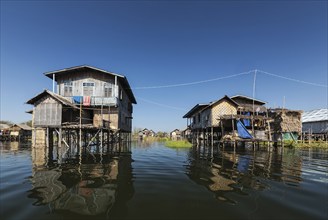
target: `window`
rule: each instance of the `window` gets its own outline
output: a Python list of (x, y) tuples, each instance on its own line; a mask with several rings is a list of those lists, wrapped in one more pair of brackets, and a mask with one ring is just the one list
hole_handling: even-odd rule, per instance
[(90, 82), (86, 82), (84, 83), (83, 84), (83, 96), (93, 96), (94, 85), (95, 84)]
[(104, 85), (104, 97), (112, 97), (113, 96), (112, 89), (112, 84), (106, 83)]
[(73, 85), (72, 81), (65, 81), (64, 84), (64, 96), (66, 97), (73, 96), (73, 91), (72, 93), (73, 89)]

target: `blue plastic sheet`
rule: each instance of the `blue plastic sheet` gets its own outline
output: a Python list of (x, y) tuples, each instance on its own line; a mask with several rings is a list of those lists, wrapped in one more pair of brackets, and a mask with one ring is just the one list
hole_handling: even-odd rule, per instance
[[(250, 119), (243, 119), (243, 122), (245, 126), (251, 126)], [(248, 112), (244, 115), (250, 116), (250, 112)]]
[(240, 120), (238, 120), (237, 123), (237, 129), (239, 137), (245, 139), (251, 139), (253, 138), (251, 134), (250, 134), (246, 128)]

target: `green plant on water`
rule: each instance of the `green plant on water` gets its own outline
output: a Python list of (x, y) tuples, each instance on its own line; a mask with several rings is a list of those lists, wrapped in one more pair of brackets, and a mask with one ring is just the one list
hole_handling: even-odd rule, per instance
[(299, 142), (296, 146), (296, 147), (301, 148), (328, 148), (328, 142), (326, 141), (314, 141), (310, 142), (304, 142), (306, 143)]
[(169, 138), (163, 137), (162, 138), (158, 138), (158, 142), (165, 142), (169, 141)]
[(292, 140), (285, 140), (284, 143), (285, 146), (288, 147), (296, 147), (297, 146), (297, 142), (296, 142)]
[(326, 141), (321, 141), (323, 140), (307, 142), (296, 141), (288, 140), (289, 141), (284, 141), (284, 145), (285, 147), (298, 148), (328, 148), (328, 142)]
[(169, 147), (178, 148), (185, 148), (183, 147), (187, 148), (192, 147), (192, 144), (189, 142), (185, 140), (175, 140), (177, 141), (170, 140), (172, 141), (167, 141), (165, 142), (165, 146)]

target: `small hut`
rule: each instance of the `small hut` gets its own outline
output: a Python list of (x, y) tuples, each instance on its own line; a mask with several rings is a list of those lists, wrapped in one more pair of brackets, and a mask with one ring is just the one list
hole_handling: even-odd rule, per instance
[(269, 115), (273, 120), (271, 123), (271, 127), (273, 131), (273, 141), (292, 140), (296, 141), (301, 134), (302, 130), (302, 124), (301, 119), (302, 115), (302, 111), (296, 110), (292, 110), (276, 108), (277, 109), (269, 109)]
[(32, 133), (32, 128), (29, 126), (25, 124), (14, 124), (9, 128), (10, 132), (10, 136), (11, 140), (17, 140), (26, 139), (30, 137), (31, 137)]
[(9, 140), (10, 138), (10, 129), (9, 131), (10, 125), (4, 123), (0, 123), (0, 141), (2, 141)]

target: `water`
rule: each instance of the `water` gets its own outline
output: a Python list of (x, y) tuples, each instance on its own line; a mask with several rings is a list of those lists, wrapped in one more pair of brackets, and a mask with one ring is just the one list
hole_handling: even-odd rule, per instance
[(79, 163), (79, 160), (73, 161), (49, 162), (45, 149), (36, 149), (15, 143), (0, 143), (1, 156), (0, 197), (1, 219), (165, 219), (328, 219), (328, 151), (320, 149), (289, 149), (269, 151), (265, 147), (253, 152), (251, 148), (232, 150), (215, 148), (213, 154), (204, 148), (176, 149), (167, 148), (162, 143), (133, 143), (132, 154), (126, 153), (117, 157), (90, 158)]

